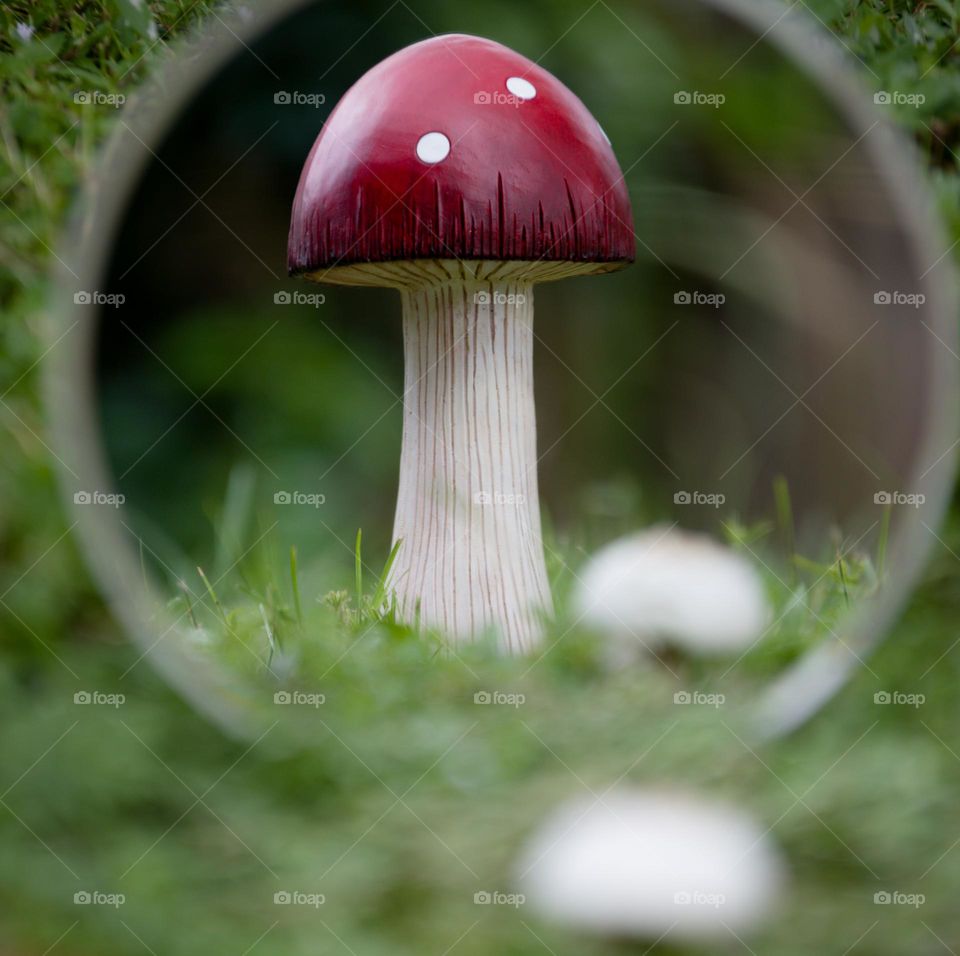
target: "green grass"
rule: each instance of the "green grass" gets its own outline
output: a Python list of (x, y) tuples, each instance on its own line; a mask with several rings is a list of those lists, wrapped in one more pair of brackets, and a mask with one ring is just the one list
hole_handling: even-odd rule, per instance
[[(401, 543), (397, 543), (368, 588), (364, 586), (364, 566), (358, 530), (355, 563), (355, 591), (310, 587), (305, 613), (294, 545), (290, 549), (290, 579), (283, 587), (278, 569), (270, 574), (270, 558), (278, 550), (268, 538), (259, 542), (266, 554), (262, 558), (251, 549), (250, 570), (237, 570), (214, 590), (202, 568), (197, 568), (197, 581), (192, 585), (182, 580), (170, 581), (169, 608), (177, 618), (187, 617), (194, 628), (200, 628), (207, 637), (213, 659), (240, 666), (241, 671), (268, 672), (277, 647), (293, 651), (376, 627), (417, 640), (444, 641), (442, 634), (426, 635), (416, 622), (400, 623), (397, 618), (395, 597), (388, 589), (389, 571)], [(731, 546), (752, 562), (770, 597), (774, 625), (742, 662), (754, 677), (769, 677), (803, 653), (842, 630), (845, 615), (877, 593), (880, 582), (873, 557), (857, 549), (818, 562), (795, 553), (789, 563), (793, 572), (790, 582), (757, 554), (770, 530), (761, 526), (747, 529), (726, 522), (723, 527)], [(565, 592), (578, 576), (573, 555), (560, 556), (558, 543), (548, 543), (556, 574), (551, 586), (562, 608), (559, 618), (549, 623), (543, 644), (548, 647), (578, 626)], [(310, 681), (311, 673), (298, 673), (298, 679)], [(237, 645), (255, 653), (237, 654)], [(217, 591), (230, 596), (222, 600)]]
[[(390, 570), (403, 542), (396, 542), (378, 572), (374, 557), (364, 554), (362, 529), (357, 529), (353, 554), (353, 592), (314, 575), (301, 581), (296, 546), (280, 539), (278, 532), (262, 533), (259, 529), (273, 526), (269, 514), (252, 514), (256, 494), (242, 494), (243, 506), (231, 491), (245, 484), (239, 468), (230, 480), (217, 540), (233, 540), (233, 552), (244, 557), (213, 587), (203, 568), (183, 578), (171, 568), (154, 588), (166, 596), (167, 608), (174, 619), (189, 624), (187, 639), (193, 645), (198, 634), (210, 660), (247, 681), (279, 676), (305, 685), (327, 676), (331, 664), (356, 640), (376, 631), (393, 641), (422, 641), (433, 651), (462, 654), (462, 648), (452, 651), (444, 635), (423, 630), (417, 620), (402, 622), (397, 616), (395, 595), (389, 590)], [(741, 696), (751, 681), (771, 680), (808, 650), (843, 635), (848, 615), (877, 595), (881, 587), (891, 511), (885, 508), (874, 553), (838, 540), (827, 543), (821, 554), (810, 556), (796, 551), (790, 494), (784, 479), (775, 483), (776, 519), (747, 526), (733, 519), (719, 519), (715, 534), (753, 565), (767, 592), (772, 612), (771, 626), (753, 646), (719, 664), (720, 671), (737, 670)], [(568, 535), (562, 542), (548, 531), (545, 551), (550, 557), (551, 587), (558, 609), (555, 619), (546, 623), (542, 647), (514, 668), (518, 675), (575, 633), (591, 672), (601, 669), (604, 637), (585, 633), (570, 603), (580, 577), (583, 547)], [(719, 661), (685, 660), (670, 654), (672, 665), (661, 673), (665, 682), (708, 680)], [(648, 642), (659, 636), (640, 632), (637, 637)], [(639, 528), (624, 524), (623, 535)]]
[[(641, 784), (677, 782), (738, 803), (768, 825), (788, 857), (793, 879), (781, 913), (749, 945), (754, 953), (938, 953), (960, 939), (957, 711), (960, 519), (951, 514), (918, 592), (883, 647), (829, 708), (798, 734), (758, 750), (742, 736), (733, 686), (728, 709), (673, 706), (674, 683), (654, 668), (604, 676), (590, 636), (573, 632), (529, 674), (482, 643), (451, 654), (384, 616), (380, 569), (357, 576), (355, 594), (325, 600), (326, 582), (306, 581), (288, 542), (267, 571), (221, 593), (198, 577), (170, 599), (204, 638), (244, 637), (229, 652), (237, 667), (277, 673), (290, 657), (302, 691), (326, 696), (322, 704), (273, 704), (274, 684), (262, 683), (262, 711), (279, 723), (255, 743), (230, 738), (188, 709), (144, 663), (109, 618), (81, 563), (59, 504), (37, 384), (51, 251), (70, 200), (116, 117), (111, 109), (80, 109), (72, 100), (79, 82), (107, 93), (131, 90), (167, 52), (165, 39), (212, 15), (213, 3), (40, 3), (7, 3), (0, 12), (0, 304), (0, 423), (0, 752), (4, 754), (0, 810), (0, 949), (11, 954), (217, 953), (530, 954), (607, 956), (649, 948), (577, 937), (540, 923), (531, 913), (475, 908), (476, 890), (509, 889), (516, 848), (538, 819), (561, 798), (623, 780)], [(876, 75), (868, 83), (926, 92), (924, 109), (894, 113), (915, 138), (952, 238), (960, 238), (960, 191), (955, 154), (960, 138), (956, 3), (859, 3), (821, 0), (811, 5)], [(864, 558), (823, 556), (814, 569), (797, 563), (797, 587), (827, 574), (805, 600), (829, 621), (884, 575), (883, 551)], [(273, 893), (286, 888), (327, 895), (322, 909), (273, 906)], [(121, 909), (73, 905), (78, 890), (125, 893)], [(925, 894), (921, 909), (873, 905), (879, 889)], [(474, 704), (474, 693), (495, 690), (526, 695), (519, 708)], [(874, 693), (894, 690), (924, 694), (920, 708), (874, 704)], [(73, 704), (77, 691), (124, 693), (121, 707)], [(806, 647), (802, 613), (784, 648)], [(37, 28), (30, 44), (12, 35), (18, 21)], [(747, 952), (733, 939), (705, 951)], [(777, 518), (782, 532), (790, 509), (781, 494)]]

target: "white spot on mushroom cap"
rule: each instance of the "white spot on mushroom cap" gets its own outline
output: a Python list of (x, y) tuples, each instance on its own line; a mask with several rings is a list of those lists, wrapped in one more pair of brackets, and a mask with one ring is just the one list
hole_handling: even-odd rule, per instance
[(617, 786), (598, 799), (590, 797), (572, 799), (550, 814), (527, 844), (517, 865), (521, 887), (529, 904), (546, 917), (576, 928), (610, 936), (628, 936), (652, 939), (664, 936), (698, 940), (727, 937), (730, 930), (745, 931), (769, 914), (776, 902), (786, 877), (782, 856), (760, 822), (733, 806), (688, 792)]
[(445, 159), (449, 154), (451, 147), (450, 141), (447, 136), (440, 132), (433, 131), (423, 134), (418, 141), (416, 147), (416, 153), (419, 159), (425, 163), (432, 164), (438, 163)]
[(604, 634), (608, 640), (606, 651), (612, 665), (625, 665), (645, 650), (668, 642), (694, 654), (718, 654), (741, 651), (760, 637), (771, 619), (771, 610), (758, 572), (746, 558), (708, 536), (674, 528), (656, 527), (617, 540), (598, 551), (585, 566), (574, 598), (576, 611), (586, 625)]
[(506, 81), (507, 90), (512, 94), (520, 99), (526, 100), (533, 99), (537, 94), (536, 88), (531, 82), (524, 78), (515, 76), (510, 76)]

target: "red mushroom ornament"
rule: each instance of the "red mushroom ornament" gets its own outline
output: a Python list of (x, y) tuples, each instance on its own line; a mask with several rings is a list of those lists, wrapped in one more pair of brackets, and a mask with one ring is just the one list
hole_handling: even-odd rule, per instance
[(390, 579), (401, 618), (438, 629), (459, 641), (495, 630), (503, 649), (525, 652), (536, 645), (552, 603), (545, 570), (539, 513), (533, 374), (533, 287), (537, 282), (616, 270), (634, 259), (635, 243), (627, 189), (606, 135), (580, 100), (549, 72), (493, 40), (448, 34), (411, 45), (376, 65), (347, 91), (324, 125), (304, 165), (293, 206), (288, 250), (289, 272), (320, 282), (398, 288), (402, 297), (405, 368), (403, 441), (394, 540), (402, 540)]

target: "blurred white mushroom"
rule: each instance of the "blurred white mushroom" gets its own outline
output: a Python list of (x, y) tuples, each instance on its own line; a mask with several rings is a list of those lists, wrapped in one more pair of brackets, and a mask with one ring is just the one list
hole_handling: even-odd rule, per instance
[(626, 663), (642, 651), (669, 642), (698, 655), (741, 651), (760, 637), (772, 617), (761, 579), (750, 561), (704, 534), (660, 526), (622, 538), (597, 551), (583, 570), (574, 597), (574, 613), (584, 624), (613, 638), (610, 654), (614, 663)]
[(543, 917), (582, 930), (614, 937), (697, 939), (724, 939), (748, 930), (770, 913), (784, 884), (785, 870), (779, 853), (758, 822), (730, 805), (704, 800), (692, 794), (619, 787), (597, 800), (592, 797), (570, 801), (549, 817), (525, 847), (518, 868), (520, 887), (528, 903)]

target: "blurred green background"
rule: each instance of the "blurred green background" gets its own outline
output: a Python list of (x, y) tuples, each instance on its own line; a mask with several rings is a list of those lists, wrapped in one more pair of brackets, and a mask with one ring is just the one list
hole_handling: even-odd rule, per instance
[[(217, 576), (273, 524), (282, 550), (297, 545), (304, 579), (330, 589), (351, 583), (355, 529), (364, 529), (367, 560), (378, 567), (389, 548), (399, 457), (403, 372), (398, 298), (391, 291), (309, 287), (283, 275), (290, 202), (305, 158), (325, 117), (354, 80), (393, 50), (434, 33), (476, 30), (537, 57), (585, 100), (615, 144), (630, 191), (639, 236), (637, 264), (616, 275), (541, 285), (537, 291), (536, 378), (542, 502), (551, 533), (580, 555), (621, 533), (666, 519), (722, 535), (725, 524), (771, 522), (777, 477), (789, 487), (795, 529), (790, 544), (812, 560), (830, 560), (847, 545), (875, 554), (883, 515), (873, 496), (884, 489), (915, 490), (915, 475), (933, 464), (924, 434), (937, 414), (943, 348), (910, 308), (874, 306), (877, 288), (912, 289), (926, 266), (897, 221), (897, 203), (858, 127), (799, 68), (730, 19), (688, 7), (611, 7), (564, 30), (568, 11), (545, 5), (492, 12), (483, 5), (455, 10), (425, 3), (416, 10), (318, 4), (292, 15), (189, 92), (170, 129), (151, 140), (140, 126), (126, 150), (139, 160), (151, 150), (107, 247), (112, 259), (103, 273), (83, 273), (81, 281), (125, 296), (125, 306), (101, 311), (96, 383), (110, 469), (127, 500), (126, 527), (145, 541), (168, 590), (200, 564)], [(766, 534), (755, 542), (767, 562), (791, 577), (782, 536)], [(320, 509), (274, 506), (273, 495), (287, 488), (325, 496)], [(222, 541), (227, 501), (240, 485), (250, 514)], [(676, 91), (721, 91), (723, 108), (675, 103)], [(276, 304), (275, 296), (323, 292), (322, 305)], [(276, 105), (280, 91), (317, 97), (321, 104)], [(675, 503), (684, 492), (721, 497), (723, 505)], [(724, 296), (723, 306), (676, 303), (676, 296)], [(894, 530), (912, 514), (894, 508)]]
[[(3, 334), (0, 479), (3, 779), (0, 947), (11, 953), (336, 952), (615, 953), (621, 943), (574, 938), (522, 912), (476, 912), (475, 890), (509, 886), (515, 845), (546, 810), (582, 783), (601, 789), (625, 772), (636, 782), (682, 781), (750, 807), (786, 848), (794, 879), (783, 909), (751, 945), (758, 952), (938, 952), (960, 935), (954, 897), (960, 874), (954, 630), (960, 526), (932, 530), (933, 562), (903, 621), (840, 699), (798, 735), (755, 752), (714, 714), (678, 713), (657, 674), (629, 674), (604, 681), (578, 664), (578, 646), (564, 647), (523, 684), (530, 702), (520, 715), (473, 709), (473, 691), (519, 681), (509, 663), (472, 660), (473, 670), (427, 663), (423, 648), (364, 646), (329, 671), (327, 710), (296, 715), (316, 746), (228, 740), (188, 709), (150, 671), (108, 617), (86, 574), (56, 492), (51, 442), (37, 396), (54, 254), (68, 205), (122, 112), (74, 102), (78, 89), (131, 94), (191, 25), (240, 29), (243, 15), (211, 4), (8, 4), (0, 14), (4, 108), (0, 117)], [(374, 555), (387, 552), (399, 444), (399, 305), (388, 292), (328, 289), (320, 309), (273, 305), (274, 292), (300, 287), (283, 278), (286, 219), (300, 165), (325, 113), (358, 74), (388, 53), (433, 31), (480, 32), (536, 56), (582, 97), (610, 135), (626, 173), (644, 251), (631, 271), (538, 290), (538, 410), (543, 450), (589, 409), (593, 411), (542, 461), (541, 486), (551, 523), (578, 548), (590, 548), (623, 529), (671, 515), (677, 489), (722, 490), (744, 520), (769, 515), (773, 476), (787, 474), (813, 540), (838, 523), (845, 534), (870, 526), (876, 481), (808, 419), (794, 417), (718, 489), (733, 449), (792, 404), (790, 394), (704, 310), (676, 312), (676, 290), (708, 290), (790, 195), (736, 138), (744, 140), (797, 194), (855, 138), (811, 85), (767, 46), (707, 15), (572, 3), (541, 5), (324, 5), (244, 50), (159, 145), (133, 200), (103, 286), (125, 292), (132, 307), (104, 313), (97, 369), (108, 450), (140, 533), (181, 569), (214, 559), (227, 481), (245, 465), (283, 545), (295, 544), (306, 559), (306, 600), (350, 581), (352, 533), (362, 523)], [(859, 294), (877, 285), (801, 208), (783, 224), (799, 245), (770, 243), (728, 276), (724, 317), (799, 391), (874, 318)], [(924, 105), (889, 110), (913, 138), (953, 239), (960, 235), (960, 195), (955, 164), (960, 115), (956, 53), (958, 5), (821, 2), (804, 12), (831, 27), (868, 88), (925, 93)], [(887, 486), (914, 470), (917, 413), (929, 404), (930, 336), (887, 316), (884, 334), (816, 398)], [(850, 246), (871, 238), (870, 266), (896, 289), (918, 274), (899, 237), (870, 227), (891, 213), (869, 162), (829, 177), (806, 200)], [(722, 118), (690, 111), (669, 134), (678, 80), (704, 90), (743, 54), (722, 84), (730, 103)], [(318, 517), (271, 508), (278, 486), (324, 491), (330, 504)], [(325, 93), (324, 109), (275, 107), (272, 93), (283, 88)], [(286, 889), (327, 894), (323, 909), (273, 906), (273, 893)], [(873, 906), (874, 891), (924, 892), (921, 911)], [(874, 705), (877, 690), (924, 693), (918, 710)], [(125, 893), (121, 908), (74, 905), (75, 892)], [(74, 704), (75, 693), (123, 693), (119, 708)], [(200, 395), (238, 359), (201, 408), (144, 343)], [(677, 320), (650, 360), (603, 390)], [(716, 525), (717, 515), (680, 513), (685, 524)], [(839, 293), (851, 307), (818, 318)], [(625, 421), (675, 473), (632, 439)], [(367, 441), (330, 469), (373, 422)], [(816, 283), (832, 259), (831, 283)], [(733, 936), (715, 948), (743, 949)]]

